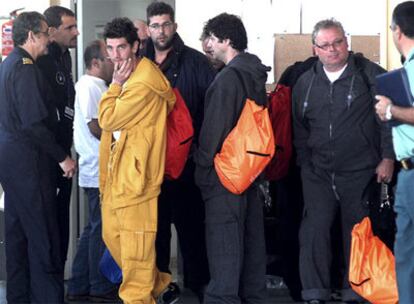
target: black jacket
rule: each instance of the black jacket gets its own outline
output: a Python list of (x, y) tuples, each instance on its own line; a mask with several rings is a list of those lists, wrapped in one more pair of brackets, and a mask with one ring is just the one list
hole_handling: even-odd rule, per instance
[(329, 81), (323, 69), (322, 63), (318, 61), (314, 66), (300, 77), (293, 90), (293, 105), (294, 143), (297, 150), (298, 164), (304, 166), (312, 165), (322, 169), (337, 172), (346, 172), (373, 169), (378, 165), (382, 158), (394, 158), (391, 135), (391, 131), (387, 124), (379, 121), (374, 109), (375, 101), (375, 75), (385, 72), (381, 67), (360, 56), (356, 56), (351, 53), (348, 59), (348, 65), (342, 75), (333, 84)]
[(251, 98), (261, 105), (267, 105), (267, 100), (265, 86), (268, 68), (262, 64), (259, 58), (254, 55), (247, 53), (240, 53), (227, 64), (217, 75), (206, 94), (205, 115), (199, 138), (199, 147), (195, 153), (196, 171), (196, 182), (201, 189), (205, 199), (212, 196), (228, 192), (221, 184), (215, 171), (214, 166), (214, 157), (219, 152), (224, 141), (227, 136), (236, 124), (243, 108), (246, 99), (246, 95), (243, 91), (243, 87), (233, 69), (237, 69), (241, 74), (247, 88), (247, 97)]
[(0, 142), (19, 143), (23, 143), (27, 144), (26, 151), (22, 151), (27, 155), (34, 154), (34, 148), (48, 155), (57, 162), (65, 160), (66, 154), (56, 142), (54, 134), (48, 128), (47, 124), (49, 113), (46, 106), (47, 92), (47, 85), (41, 72), (36, 65), (30, 54), (20, 47), (15, 47), (11, 53), (7, 58), (0, 66)]
[(48, 106), (51, 116), (55, 115), (57, 109), (58, 115), (58, 121), (52, 126), (55, 132), (56, 138), (58, 142), (69, 156), (72, 144), (73, 134), (74, 102), (75, 92), (72, 74), (71, 56), (68, 49), (64, 54), (57, 43), (51, 43), (48, 48), (48, 54), (40, 57), (36, 62), (46, 78), (49, 85), (49, 95), (52, 96), (51, 102)]

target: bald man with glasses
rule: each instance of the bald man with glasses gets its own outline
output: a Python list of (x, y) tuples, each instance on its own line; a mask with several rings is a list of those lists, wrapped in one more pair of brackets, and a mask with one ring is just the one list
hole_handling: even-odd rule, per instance
[(331, 229), (339, 211), (341, 224), (343, 249), (345, 260), (345, 272), (342, 289), (342, 300), (346, 303), (357, 303), (362, 299), (350, 289), (347, 275), (349, 263), (351, 233), (352, 227), (368, 214), (367, 206), (363, 204), (363, 192), (371, 182), (389, 182), (393, 176), (394, 160), (390, 129), (375, 115), (374, 102), (375, 89), (373, 86), (375, 75), (385, 72), (381, 67), (360, 56), (355, 55), (348, 51), (347, 39), (341, 23), (333, 19), (319, 21), (315, 26), (312, 36), (313, 49), (319, 59), (314, 66), (300, 77), (293, 91), (294, 144), (297, 150), (297, 160), (301, 170), (304, 198), (304, 212), (299, 236), (300, 244), (300, 274), (303, 287), (302, 296), (305, 301), (312, 304), (324, 303), (331, 299), (330, 265), (332, 260), (331, 243)]

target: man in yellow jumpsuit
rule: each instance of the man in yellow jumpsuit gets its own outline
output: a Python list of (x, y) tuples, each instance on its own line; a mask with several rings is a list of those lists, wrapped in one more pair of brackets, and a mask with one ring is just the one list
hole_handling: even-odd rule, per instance
[(157, 200), (163, 179), (166, 148), (166, 119), (175, 102), (175, 96), (168, 81), (154, 64), (148, 59), (135, 57), (140, 44), (133, 23), (127, 18), (115, 18), (105, 26), (104, 35), (108, 54), (114, 65), (113, 78), (108, 90), (101, 99), (99, 110), (99, 123), (102, 129), (100, 149), (100, 186), (102, 209), (103, 238), (110, 252), (122, 270), (123, 278), (119, 293), (125, 304), (140, 303), (155, 303), (155, 299), (169, 283), (171, 279), (169, 274), (159, 272), (155, 263), (155, 242), (157, 226)]

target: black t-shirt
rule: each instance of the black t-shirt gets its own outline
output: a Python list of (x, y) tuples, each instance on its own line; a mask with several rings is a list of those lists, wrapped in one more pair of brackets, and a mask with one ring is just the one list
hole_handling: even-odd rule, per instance
[[(50, 117), (49, 122), (55, 133), (57, 141), (69, 155), (72, 144), (73, 134), (74, 104), (75, 92), (72, 74), (72, 67), (70, 54), (67, 49), (64, 53), (57, 43), (51, 43), (48, 48), (49, 52), (48, 55), (42, 56), (36, 62), (46, 79), (49, 85), (48, 88), (49, 88), (47, 105)], [(53, 117), (55, 117), (57, 112), (57, 121), (54, 121)]]

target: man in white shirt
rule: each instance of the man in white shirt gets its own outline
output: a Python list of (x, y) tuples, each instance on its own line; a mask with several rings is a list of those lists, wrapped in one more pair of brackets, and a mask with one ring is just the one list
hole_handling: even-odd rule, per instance
[(105, 247), (102, 239), (101, 226), (101, 216), (99, 196), (98, 173), (99, 169), (98, 165), (99, 145), (101, 133), (97, 118), (98, 112), (98, 107), (101, 96), (108, 88), (106, 83), (112, 81), (113, 65), (108, 56), (104, 42), (100, 40), (95, 40), (88, 45), (84, 53), (84, 59), (86, 67), (86, 74), (81, 77), (75, 86), (76, 93), (75, 100), (74, 135), (75, 148), (79, 156), (79, 186), (83, 188), (88, 198), (89, 218), (88, 223), (81, 236), (78, 248), (72, 267), (72, 277), (69, 281), (67, 299), (71, 301), (78, 300), (86, 300), (103, 302), (108, 301), (113, 301), (117, 294), (116, 287), (104, 278), (99, 271), (98, 266)]

